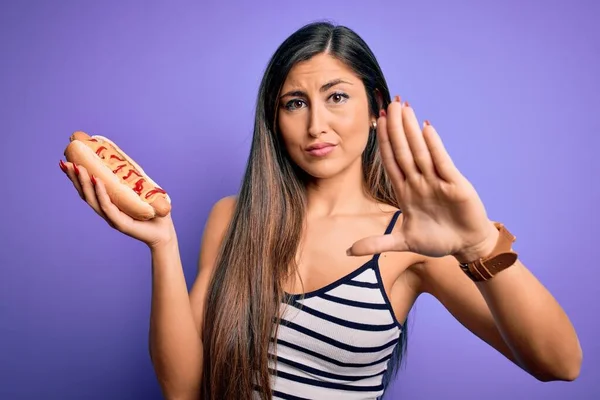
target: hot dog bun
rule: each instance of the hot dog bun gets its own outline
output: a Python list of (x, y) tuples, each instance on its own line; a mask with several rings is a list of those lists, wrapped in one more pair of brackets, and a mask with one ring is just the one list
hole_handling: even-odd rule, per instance
[(64, 152), (67, 161), (83, 166), (87, 171), (100, 179), (105, 185), (108, 194), (111, 200), (121, 211), (138, 220), (149, 220), (157, 216), (166, 216), (171, 210), (171, 200), (167, 193), (150, 178), (137, 163), (136, 163), (112, 141), (102, 136), (97, 135), (91, 136), (81, 131), (76, 131), (70, 137), (70, 142)]

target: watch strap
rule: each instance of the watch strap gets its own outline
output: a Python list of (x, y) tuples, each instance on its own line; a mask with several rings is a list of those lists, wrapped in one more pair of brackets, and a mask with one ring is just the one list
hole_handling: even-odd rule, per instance
[(473, 281), (485, 281), (490, 279), (501, 271), (513, 265), (516, 261), (518, 257), (517, 253), (512, 250), (512, 243), (517, 239), (505, 227), (502, 223), (495, 222), (494, 224), (499, 232), (498, 240), (494, 249), (489, 256), (465, 263), (460, 263), (461, 268)]

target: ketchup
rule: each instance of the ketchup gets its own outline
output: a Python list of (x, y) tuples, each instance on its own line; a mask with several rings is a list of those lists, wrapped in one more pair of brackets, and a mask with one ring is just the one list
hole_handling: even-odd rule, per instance
[[(140, 179), (137, 180), (133, 189), (135, 193), (136, 193), (140, 196), (142, 195), (143, 187), (145, 180), (140, 173), (139, 173), (132, 168), (130, 168), (126, 176), (121, 179), (126, 180), (133, 175), (137, 175)], [(127, 167), (127, 163), (125, 159), (113, 154), (114, 155), (110, 155), (109, 159), (114, 159), (126, 163), (119, 166), (114, 170), (112, 172), (115, 174), (125, 167)], [(146, 200), (153, 195), (158, 193), (163, 194), (167, 192), (160, 188), (156, 187), (150, 191), (144, 196)], [(95, 153), (102, 159), (105, 159), (105, 157), (100, 155), (103, 150), (107, 150), (107, 146), (99, 146)], [(89, 139), (89, 141), (98, 142), (98, 139)]]
[(116, 168), (118, 169), (113, 170), (113, 174), (114, 172), (115, 174), (123, 168), (127, 166), (127, 164), (123, 164), (118, 167)]
[(128, 173), (125, 177), (122, 178), (125, 180), (126, 180), (133, 174), (137, 175), (138, 177), (142, 177), (142, 175), (135, 171), (136, 170), (130, 169)]
[(122, 158), (121, 158), (116, 155), (112, 155), (111, 154), (110, 159), (116, 159), (123, 162), (126, 160)]
[(132, 189), (140, 196), (143, 189), (143, 185), (144, 179), (140, 179), (135, 183), (135, 187)]
[(147, 199), (152, 196), (152, 195), (158, 193), (165, 194), (167, 193), (163, 190), (159, 188), (154, 188), (156, 189), (151, 190), (146, 194), (145, 198)]
[(106, 158), (100, 155), (100, 154), (102, 150), (106, 150), (107, 148), (105, 146), (101, 146), (96, 150), (96, 153), (100, 158), (101, 156), (101, 160), (102, 159)]

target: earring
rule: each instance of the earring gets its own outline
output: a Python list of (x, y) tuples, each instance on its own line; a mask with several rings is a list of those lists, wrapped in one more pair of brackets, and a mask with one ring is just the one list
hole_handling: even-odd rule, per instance
[(377, 121), (373, 121), (371, 125), (372, 125), (373, 130), (376, 130), (377, 126)]

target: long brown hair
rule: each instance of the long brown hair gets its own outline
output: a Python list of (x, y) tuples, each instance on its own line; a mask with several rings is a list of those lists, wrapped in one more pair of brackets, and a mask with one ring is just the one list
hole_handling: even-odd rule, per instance
[[(306, 206), (305, 187), (305, 174), (291, 161), (279, 136), (276, 121), (279, 93), (289, 71), (297, 62), (307, 60), (315, 55), (326, 52), (347, 64), (362, 80), (366, 89), (371, 113), (376, 116), (381, 107), (387, 107), (391, 100), (386, 81), (375, 57), (365, 42), (349, 28), (319, 21), (302, 27), (283, 42), (271, 58), (261, 83), (257, 100), (254, 130), (249, 158), (234, 213), (220, 250), (206, 301), (203, 332), (204, 358), (202, 392), (204, 400), (251, 399), (253, 389), (259, 390), (264, 400), (271, 399), (269, 360), (268, 350), (272, 335), (277, 336), (279, 306), (284, 294), (282, 284), (286, 279), (296, 275), (295, 255), (300, 242)], [(365, 191), (380, 202), (399, 207), (380, 158), (375, 132), (371, 130), (363, 156)], [(406, 347), (404, 331), (396, 351), (394, 371)]]

